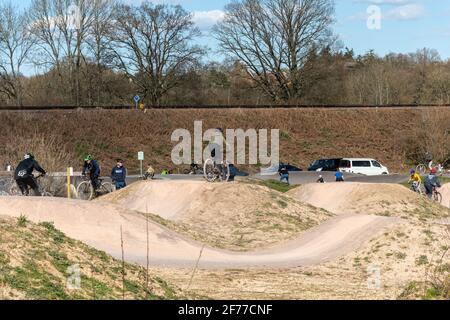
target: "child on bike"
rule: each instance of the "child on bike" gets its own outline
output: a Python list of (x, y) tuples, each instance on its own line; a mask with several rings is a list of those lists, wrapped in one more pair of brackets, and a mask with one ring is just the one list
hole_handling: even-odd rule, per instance
[(152, 168), (151, 164), (148, 164), (147, 170), (144, 175), (144, 180), (148, 180), (149, 179), (153, 180), (156, 172), (155, 171), (153, 167)]
[(411, 170), (410, 173), (410, 178), (408, 182), (410, 185), (411, 183), (411, 190), (415, 192), (419, 192), (420, 194), (420, 188), (422, 183), (422, 179), (420, 175), (414, 170)]
[(437, 171), (437, 169), (436, 168), (432, 168), (430, 173), (426, 178), (424, 182), (425, 190), (426, 190), (426, 194), (430, 200), (431, 198), (432, 200), (433, 194), (436, 188), (440, 188), (441, 186), (441, 184), (437, 176), (436, 177)]
[(126, 181), (127, 171), (125, 167), (124, 168), (123, 160), (119, 159), (117, 160), (117, 164), (112, 170), (111, 177), (114, 185), (115, 185), (117, 191), (126, 187)]

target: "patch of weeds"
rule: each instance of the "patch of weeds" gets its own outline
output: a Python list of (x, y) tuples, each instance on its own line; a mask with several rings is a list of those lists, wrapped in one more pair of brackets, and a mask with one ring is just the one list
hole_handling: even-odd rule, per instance
[(282, 193), (285, 193), (295, 188), (297, 186), (293, 186), (286, 184), (288, 183), (283, 183), (279, 181), (275, 180), (268, 180), (262, 182), (263, 185), (269, 188)]
[(43, 222), (38, 225), (45, 228), (47, 232), (47, 235), (52, 238), (55, 243), (61, 244), (65, 242), (66, 238), (65, 234), (62, 232), (56, 229), (53, 223), (47, 222)]
[(419, 266), (425, 265), (429, 264), (429, 261), (427, 256), (426, 255), (422, 255), (416, 259), (416, 265)]
[(28, 222), (28, 220), (26, 216), (22, 214), (17, 218), (17, 225), (19, 228), (23, 228), (27, 226)]
[(395, 254), (395, 258), (399, 260), (403, 260), (406, 259), (407, 255), (404, 253), (400, 252), (396, 252)]

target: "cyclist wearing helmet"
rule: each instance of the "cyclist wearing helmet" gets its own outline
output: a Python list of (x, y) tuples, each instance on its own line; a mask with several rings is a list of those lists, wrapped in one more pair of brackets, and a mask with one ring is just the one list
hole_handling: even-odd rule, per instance
[(95, 191), (99, 190), (100, 184), (99, 180), (100, 174), (100, 167), (97, 161), (93, 159), (92, 155), (86, 155), (84, 159), (84, 164), (82, 174), (83, 176), (87, 176), (88, 173), (92, 185)]
[(422, 183), (422, 179), (420, 175), (414, 170), (411, 170), (410, 173), (410, 178), (408, 182), (408, 183), (412, 183), (411, 188), (411, 190), (415, 192), (419, 192), (420, 191), (420, 187)]
[(39, 188), (33, 175), (33, 171), (39, 171), (42, 175), (46, 175), (46, 171), (42, 168), (31, 153), (27, 153), (24, 158), (18, 165), (15, 171), (14, 177), (17, 184), (20, 190), (23, 195), (28, 196), (28, 192), (29, 188), (33, 189), (35, 196), (41, 196)]
[(425, 189), (426, 191), (426, 195), (431, 199), (433, 195), (434, 190), (441, 187), (441, 184), (437, 176), (436, 177), (437, 172), (436, 168), (432, 168), (430, 173), (431, 174), (427, 176), (424, 182)]

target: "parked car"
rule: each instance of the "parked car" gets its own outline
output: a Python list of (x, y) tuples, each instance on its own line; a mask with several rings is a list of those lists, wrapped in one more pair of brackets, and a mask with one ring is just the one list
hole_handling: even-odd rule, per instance
[(233, 164), (229, 164), (230, 170), (231, 175), (236, 176), (245, 177), (249, 176), (249, 173), (240, 170)]
[(322, 159), (316, 160), (312, 163), (308, 169), (308, 171), (330, 171), (334, 172), (339, 170), (339, 165), (342, 158), (335, 158), (333, 159)]
[(379, 161), (372, 159), (368, 159), (360, 158), (356, 159), (350, 158), (345, 158), (340, 161), (339, 167), (339, 171), (344, 173), (348, 173), (359, 174), (370, 176), (381, 175), (385, 175), (389, 174), (388, 168), (382, 165)]
[(279, 165), (274, 165), (268, 168), (265, 168), (261, 169), (261, 175), (273, 175), (278, 174), (279, 170), (282, 168), (287, 168), (289, 172), (299, 172), (303, 171), (302, 169), (293, 165), (289, 164), (280, 163)]

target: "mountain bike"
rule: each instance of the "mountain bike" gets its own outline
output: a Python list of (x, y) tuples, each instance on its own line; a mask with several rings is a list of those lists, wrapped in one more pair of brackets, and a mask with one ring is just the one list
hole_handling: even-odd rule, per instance
[(416, 173), (417, 171), (422, 176), (428, 173), (432, 168), (436, 168), (437, 169), (437, 173), (440, 177), (441, 176), (444, 174), (445, 174), (445, 169), (443, 165), (441, 164), (436, 165), (438, 166), (434, 166), (433, 162), (431, 160), (428, 165), (424, 164), (419, 164), (416, 168)]
[(214, 182), (218, 181), (223, 182), (228, 182), (230, 178), (230, 167), (228, 162), (226, 161), (219, 163), (218, 163), (212, 159), (207, 159), (205, 162), (204, 167), (204, 171), (203, 169), (205, 179), (209, 182)]
[(438, 203), (442, 204), (442, 194), (436, 189), (438, 188), (433, 188), (433, 192), (432, 199)]
[(81, 200), (85, 200), (89, 201), (101, 196), (114, 192), (115, 188), (113, 184), (109, 182), (104, 182), (104, 179), (99, 179), (99, 186), (97, 190), (95, 190), (89, 178), (85, 176), (83, 177), (83, 181), (79, 184), (77, 188), (76, 187), (77, 198)]
[[(39, 180), (45, 176), (41, 174), (35, 177), (36, 181), (37, 184), (42, 197), (54, 197), (53, 193), (48, 192), (44, 186), (43, 188), (39, 182)], [(22, 193), (14, 179), (14, 183), (12, 183), (8, 193), (12, 196), (22, 196)], [(27, 190), (25, 195), (23, 196), (30, 196), (31, 190), (32, 192), (31, 187), (27, 186)]]
[(186, 175), (196, 175), (198, 174), (203, 175), (204, 173), (203, 168), (202, 168), (197, 164), (192, 164), (189, 169), (184, 170), (183, 173)]

